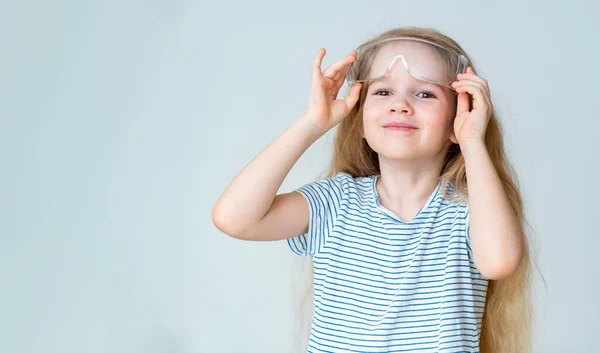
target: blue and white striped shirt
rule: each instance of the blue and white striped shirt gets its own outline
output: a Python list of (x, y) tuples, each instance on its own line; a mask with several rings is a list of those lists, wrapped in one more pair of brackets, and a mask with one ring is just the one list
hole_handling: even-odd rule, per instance
[[(338, 173), (335, 177), (321, 179), (297, 189), (308, 201), (310, 208), (310, 219), (307, 233), (287, 240), (290, 249), (297, 255), (314, 257), (314, 312), (307, 352), (478, 352), (480, 332), (488, 282), (473, 264), (468, 231), (468, 204), (452, 202), (443, 197), (441, 181), (413, 221), (406, 222), (380, 204), (375, 185), (378, 175), (355, 178), (346, 173)], [(448, 183), (449, 193), (454, 190)]]

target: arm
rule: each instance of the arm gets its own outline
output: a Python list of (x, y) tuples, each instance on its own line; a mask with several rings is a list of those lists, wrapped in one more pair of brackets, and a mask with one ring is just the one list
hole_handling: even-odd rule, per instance
[(523, 233), (517, 217), (507, 197), (502, 184), (483, 141), (475, 140), (460, 144), (465, 161), (469, 195), (471, 247), (475, 264), (484, 277), (491, 279), (500, 279), (508, 276), (514, 272), (522, 259), (524, 248)]
[[(214, 207), (212, 214), (213, 222), (220, 230), (229, 235), (237, 238), (249, 240), (253, 238), (252, 233), (274, 203), (277, 192), (290, 170), (300, 157), (322, 134), (306, 116), (302, 116), (274, 141), (254, 158), (236, 177), (220, 197)], [(301, 195), (294, 196), (288, 194), (280, 199), (297, 201), (294, 208), (298, 210), (302, 203), (307, 203)], [(294, 233), (301, 234), (297, 229)], [(264, 228), (261, 233), (268, 231)], [(305, 221), (308, 223), (308, 214)], [(276, 240), (272, 236), (270, 240)]]
[(352, 51), (349, 55), (328, 67), (325, 71), (321, 73), (321, 66), (325, 51), (322, 47), (313, 61), (312, 70), (312, 81), (307, 110), (297, 121), (250, 162), (237, 176), (227, 188), (214, 206), (212, 214), (213, 223), (223, 232), (236, 238), (247, 240), (280, 240), (305, 233), (309, 223), (309, 206), (306, 200), (300, 193), (295, 192), (279, 195), (275, 195), (283, 181), (293, 166), (310, 145), (345, 118), (358, 99), (361, 85), (355, 85), (344, 99), (335, 99), (344, 81), (347, 68), (356, 58), (356, 52)]

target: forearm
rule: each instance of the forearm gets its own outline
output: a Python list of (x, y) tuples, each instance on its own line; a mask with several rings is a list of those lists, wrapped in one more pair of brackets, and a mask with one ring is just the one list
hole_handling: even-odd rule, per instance
[(305, 115), (298, 119), (285, 131), (263, 150), (248, 164), (241, 171), (227, 188), (218, 200), (213, 209), (213, 220), (220, 228), (224, 228), (228, 233), (237, 234), (245, 231), (258, 222), (267, 212), (271, 206), (277, 192), (291, 169), (305, 151), (323, 134)]
[(468, 197), (470, 212), (470, 235), (474, 261), (480, 272), (490, 278), (499, 278), (507, 276), (514, 271), (520, 262), (523, 254), (523, 234), (519, 220), (508, 199), (502, 184), (483, 141), (473, 141), (466, 143), (461, 143), (461, 150), (465, 159), (468, 188)]

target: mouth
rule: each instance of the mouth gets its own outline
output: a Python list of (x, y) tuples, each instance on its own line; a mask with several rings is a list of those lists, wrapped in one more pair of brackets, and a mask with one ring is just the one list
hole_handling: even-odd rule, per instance
[(414, 126), (406, 123), (390, 123), (392, 124), (387, 124), (382, 127), (389, 130), (402, 131), (413, 131), (418, 129)]
[(396, 121), (392, 121), (394, 122), (390, 122), (382, 126), (385, 127), (408, 127), (415, 128), (417, 127), (413, 125), (406, 122)]
[(384, 126), (383, 128), (388, 130), (405, 131), (413, 131), (417, 130), (417, 128), (412, 126)]

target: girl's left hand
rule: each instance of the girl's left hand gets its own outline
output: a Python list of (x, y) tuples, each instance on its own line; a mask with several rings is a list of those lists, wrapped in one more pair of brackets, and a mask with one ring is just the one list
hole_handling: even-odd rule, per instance
[[(457, 102), (457, 114), (454, 121), (454, 132), (457, 143), (461, 144), (466, 141), (477, 140), (484, 141), (485, 134), (492, 110), (492, 106), (489, 89), (487, 81), (474, 74), (472, 68), (468, 66), (466, 73), (457, 75), (458, 82), (453, 82), (452, 85), (458, 93)], [(470, 110), (469, 94), (473, 96), (473, 109)]]

